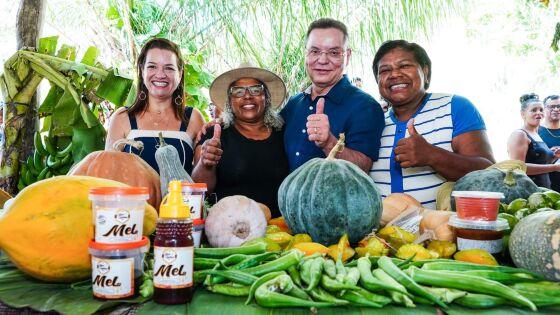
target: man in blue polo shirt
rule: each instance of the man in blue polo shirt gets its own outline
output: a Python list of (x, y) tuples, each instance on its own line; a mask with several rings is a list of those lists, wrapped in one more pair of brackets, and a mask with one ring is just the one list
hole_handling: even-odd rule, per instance
[(346, 147), (335, 156), (355, 164), (368, 173), (374, 160), (377, 161), (381, 135), (384, 125), (383, 111), (377, 102), (369, 95), (351, 84), (344, 72), (352, 51), (347, 47), (348, 37), (346, 26), (341, 22), (327, 18), (317, 20), (310, 24), (306, 37), (306, 49), (305, 66), (312, 83), (305, 91), (290, 98), (281, 113), (286, 123), (284, 138), (286, 151), (291, 172), (312, 158), (320, 157), (324, 158), (336, 144), (339, 133), (345, 133)]

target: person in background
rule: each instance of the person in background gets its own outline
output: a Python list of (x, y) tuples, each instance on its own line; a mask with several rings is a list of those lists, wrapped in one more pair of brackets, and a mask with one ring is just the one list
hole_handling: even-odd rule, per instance
[(395, 192), (404, 192), (413, 196), (425, 207), (434, 209), (437, 190), (445, 181), (455, 181), (471, 171), (483, 169), (494, 163), (492, 152), (486, 135), (484, 122), (478, 111), (470, 101), (458, 95), (427, 92), (431, 79), (431, 61), (424, 49), (416, 43), (410, 43), (404, 40), (392, 40), (382, 44), (375, 55), (373, 63), (373, 72), (378, 84), (380, 94), (392, 107), (385, 115), (385, 128), (382, 136), (378, 162), (374, 163), (370, 174), (380, 189), (383, 197)]
[(352, 84), (357, 87), (361, 89), (363, 88), (363, 82), (361, 78), (359, 77), (354, 77), (352, 80)]
[(348, 46), (348, 34), (346, 26), (339, 21), (325, 17), (309, 24), (305, 42), (306, 53), (305, 58), (305, 67), (312, 84), (304, 91), (290, 98), (281, 112), (285, 122), (284, 142), (291, 172), (313, 158), (325, 158), (336, 144), (340, 133), (345, 133), (346, 147), (335, 157), (352, 162), (366, 172), (370, 170), (373, 161), (377, 160), (381, 134), (384, 126), (382, 110), (379, 105), (371, 96), (352, 84), (344, 73), (351, 55), (351, 50)]
[(177, 147), (183, 168), (190, 174), (192, 170), (192, 161), (194, 153), (193, 141), (203, 124), (202, 114), (196, 109), (185, 107), (183, 85), (184, 85), (183, 68), (184, 63), (178, 46), (169, 40), (161, 38), (153, 38), (144, 44), (137, 61), (137, 93), (135, 101), (129, 108), (121, 107), (110, 118), (105, 150), (114, 150), (113, 146), (116, 141), (123, 138), (134, 141), (140, 141), (144, 144), (142, 149), (137, 149), (128, 144), (124, 146), (123, 151), (137, 154), (159, 173), (159, 169), (154, 155), (160, 143), (158, 134), (162, 133), (165, 143)]
[(523, 120), (523, 127), (512, 132), (508, 141), (508, 153), (510, 158), (516, 160), (524, 161), (527, 166), (527, 174), (538, 187), (551, 188), (549, 173), (560, 170), (560, 164), (552, 164), (560, 155), (560, 150), (551, 150), (539, 135), (538, 131), (541, 120), (544, 118), (544, 110), (543, 105), (537, 94), (532, 93), (530, 94), (525, 94), (520, 97), (521, 109), (521, 116)]
[(242, 195), (264, 204), (270, 209), (273, 217), (280, 216), (277, 198), (278, 188), (289, 172), (287, 158), (284, 150), (283, 135), (283, 121), (276, 110), (284, 101), (286, 94), (285, 84), (277, 75), (267, 70), (246, 65), (223, 73), (214, 80), (210, 88), (210, 96), (213, 102), (222, 112), (221, 116), (224, 126), (223, 131), (220, 124), (214, 124), (214, 128), (209, 128), (196, 147), (195, 152), (195, 166), (192, 177), (195, 182), (205, 182), (210, 193), (216, 193), (218, 200), (231, 195)]
[[(544, 110), (544, 119), (539, 127), (539, 131), (538, 132), (542, 139), (551, 149), (555, 150), (560, 147), (560, 95), (549, 95), (543, 100)], [(549, 176), (551, 183), (551, 190), (560, 191), (560, 172), (550, 172)]]

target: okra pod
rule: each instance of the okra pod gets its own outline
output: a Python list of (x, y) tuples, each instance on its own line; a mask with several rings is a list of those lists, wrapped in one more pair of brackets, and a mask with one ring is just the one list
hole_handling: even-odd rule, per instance
[(463, 297), (459, 298), (454, 301), (456, 304), (470, 308), (479, 309), (483, 309), (496, 307), (508, 304), (507, 300), (503, 298), (490, 295), (482, 294), (468, 293)]
[(259, 278), (255, 276), (238, 270), (208, 270), (206, 274), (220, 276), (238, 284), (250, 286)]
[(252, 257), (252, 255), (238, 254), (234, 254), (224, 258), (219, 261), (221, 266), (226, 269), (230, 266), (233, 265), (237, 264), (246, 259), (250, 257)]
[(517, 290), (528, 291), (544, 295), (555, 297), (560, 297), (560, 283), (545, 281), (534, 283), (518, 283), (511, 286), (513, 289)]
[(308, 285), (305, 289), (305, 291), (309, 291), (316, 287), (319, 283), (322, 275), (323, 273), (323, 266), (324, 260), (322, 257), (318, 257), (314, 259), (311, 262), (309, 273), (309, 280)]
[(332, 295), (328, 292), (319, 286), (313, 289), (309, 292), (312, 297), (316, 300), (322, 302), (327, 302), (334, 303), (337, 305), (345, 305), (349, 304), (349, 301), (345, 300), (339, 299)]
[(287, 270), (288, 273), (292, 279), (292, 280), (296, 285), (301, 287), (302, 286), (301, 277), (296, 265), (292, 265), (294, 266), (290, 266)]
[(464, 296), (467, 295), (467, 291), (458, 290), (454, 289), (444, 288), (429, 287), (421, 286), (422, 287), (429, 292), (437, 296), (444, 302), (449, 304), (453, 302), (454, 300)]
[(336, 270), (336, 266), (334, 261), (330, 259), (326, 258), (324, 262), (323, 267), (324, 270), (327, 275), (332, 278), (335, 278), (337, 273)]
[(528, 291), (524, 290), (516, 289), (516, 291), (527, 298), (532, 302), (538, 307), (551, 306), (556, 305), (560, 305), (560, 297), (548, 295), (533, 291)]
[(257, 266), (245, 269), (243, 270), (246, 272), (253, 275), (258, 276), (275, 271), (280, 271), (288, 269), (290, 266), (298, 264), (303, 254), (298, 250), (291, 250), (291, 252), (273, 261), (268, 262)]
[(509, 284), (513, 284), (521, 282), (535, 282), (539, 279), (534, 279), (531, 275), (523, 273), (506, 273), (498, 271), (488, 270), (466, 270), (468, 271), (455, 272), (458, 273), (462, 273), (481, 277), (508, 285)]
[(366, 298), (371, 301), (382, 305), (386, 305), (390, 303), (391, 303), (392, 299), (386, 296), (370, 292), (364, 289), (360, 288), (360, 289), (356, 291)]
[(356, 285), (346, 284), (336, 280), (332, 279), (326, 275), (323, 274), (321, 278), (321, 286), (328, 291), (333, 292), (341, 291), (346, 290), (356, 290), (360, 288)]
[(201, 258), (197, 257), (193, 259), (193, 264), (194, 270), (199, 270), (212, 269), (215, 265), (220, 263), (220, 259), (210, 258)]
[(357, 267), (350, 267), (348, 270), (347, 274), (344, 278), (343, 282), (347, 284), (356, 285), (357, 285), (360, 279), (360, 273)]
[(272, 272), (264, 275), (259, 278), (251, 285), (248, 297), (245, 303), (247, 305), (251, 302), (258, 287), (268, 281), (277, 277), (281, 275), (285, 275), (287, 273), (284, 271), (280, 271), (276, 272)]
[(525, 297), (514, 290), (500, 283), (477, 276), (470, 275), (463, 273), (453, 273), (449, 272), (419, 269), (415, 267), (409, 268), (409, 272), (412, 278), (419, 283), (433, 286), (451, 288), (501, 297), (515, 302), (520, 305), (529, 307), (533, 311), (537, 310), (535, 304)]
[(425, 290), (421, 287), (409, 276), (393, 263), (390, 258), (383, 256), (378, 261), (378, 266), (390, 276), (405, 287), (409, 291), (417, 295), (425, 298), (432, 301), (441, 307), (447, 309), (448, 307), (440, 298)]
[(291, 279), (288, 275), (280, 275), (273, 279), (269, 280), (263, 284), (260, 285), (255, 292), (255, 299), (260, 306), (273, 308), (276, 307), (312, 307), (319, 308), (335, 306), (337, 304), (331, 303), (310, 301), (288, 295), (286, 293), (291, 291), (294, 285)]
[(349, 290), (342, 293), (341, 298), (351, 302), (352, 305), (359, 306), (367, 307), (380, 308), (384, 305), (371, 301), (365, 297), (358, 291)]
[(438, 260), (423, 264), (421, 268), (425, 270), (436, 270), (459, 271), (486, 270), (506, 273), (511, 273), (515, 274), (522, 273), (527, 274), (531, 276), (536, 279), (542, 279), (542, 276), (528, 270), (506, 266), (502, 266), (484, 265), (472, 263), (450, 260), (446, 261), (442, 260)]
[(311, 282), (311, 266), (313, 262), (313, 260), (305, 260), (301, 265), (301, 269), (300, 267), (301, 272), (300, 273), (301, 279), (303, 283), (308, 284)]
[(357, 267), (360, 274), (360, 282), (362, 286), (368, 290), (373, 291), (385, 290), (392, 291), (397, 291), (406, 294), (406, 290), (401, 285), (397, 286), (393, 286), (389, 285), (385, 282), (381, 281), (375, 277), (373, 275), (371, 271), (371, 261), (366, 257), (362, 257), (357, 260)]
[(234, 296), (248, 296), (249, 292), (249, 286), (240, 285), (236, 285), (231, 283), (227, 283), (225, 284), (218, 284), (212, 285), (207, 287), (209, 291), (225, 295)]
[(390, 276), (386, 272), (379, 268), (373, 271), (372, 275), (382, 283), (394, 289), (390, 290), (387, 290), (393, 301), (398, 304), (403, 305), (406, 307), (415, 307), (413, 300), (409, 297), (409, 293), (407, 292), (405, 287)]
[(195, 257), (216, 258), (223, 258), (235, 254), (258, 254), (266, 252), (266, 242), (258, 242), (253, 244), (244, 246), (237, 247), (221, 248), (195, 248), (194, 253)]
[[(228, 268), (228, 270), (242, 270), (259, 265), (261, 262), (265, 261), (272, 256), (276, 256), (276, 254), (272, 252), (266, 252), (261, 254), (255, 255), (249, 255), (244, 259), (240, 262)], [(225, 278), (221, 276), (212, 277), (208, 284), (214, 284), (224, 282)], [(222, 260), (222, 265), (224, 265), (231, 262), (230, 261), (226, 261)], [(228, 259), (228, 257), (224, 259)]]
[[(373, 269), (378, 268), (378, 264), (377, 263), (380, 257), (385, 257), (383, 256), (369, 256), (367, 257), (370, 261)], [(356, 267), (357, 265), (357, 260), (353, 260), (345, 265), (347, 267)], [(404, 262), (404, 260), (397, 258), (392, 257), (391, 260), (397, 265), (403, 262)]]
[(305, 291), (299, 287), (294, 283), (294, 284), (291, 290), (286, 293), (289, 295), (298, 298), (312, 301), (312, 300), (306, 292), (307, 291)]

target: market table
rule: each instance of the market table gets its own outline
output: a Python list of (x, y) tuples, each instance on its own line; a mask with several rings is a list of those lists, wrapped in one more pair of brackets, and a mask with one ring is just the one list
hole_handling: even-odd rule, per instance
[[(303, 308), (271, 309), (262, 308), (255, 304), (244, 305), (245, 298), (224, 296), (212, 293), (202, 288), (197, 289), (192, 302), (186, 305), (167, 306), (158, 304), (141, 297), (129, 300), (109, 301), (99, 301), (92, 298), (92, 292), (87, 282), (72, 285), (47, 283), (35, 280), (23, 274), (5, 258), (0, 258), (0, 314), (38, 314), (32, 310), (43, 312), (54, 311), (73, 315), (98, 313), (111, 314), (129, 314), (148, 315), (167, 314), (242, 315), (255, 315), (290, 314), (297, 315), (310, 314), (309, 309)], [(381, 313), (385, 315), (416, 314), (420, 315), (437, 314), (439, 309), (424, 305), (419, 305), (415, 308), (407, 308), (391, 305), (387, 305), (381, 309), (348, 307), (321, 309), (317, 312), (322, 315), (359, 314), (377, 314)], [(468, 309), (453, 305), (446, 312), (451, 315), (460, 314), (486, 314), (495, 315), (538, 314), (528, 310), (511, 307), (502, 307), (484, 311)], [(560, 307), (539, 308), (539, 314), (560, 314)]]

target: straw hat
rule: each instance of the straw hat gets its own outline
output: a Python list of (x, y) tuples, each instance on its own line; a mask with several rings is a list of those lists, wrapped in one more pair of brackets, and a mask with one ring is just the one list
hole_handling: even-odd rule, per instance
[(264, 69), (253, 66), (248, 63), (242, 63), (239, 67), (223, 73), (214, 80), (211, 85), (209, 91), (210, 97), (213, 103), (218, 107), (223, 110), (224, 106), (228, 99), (228, 90), (231, 84), (241, 78), (254, 78), (264, 83), (270, 92), (271, 98), (271, 105), (275, 108), (282, 104), (287, 94), (286, 87), (283, 81), (279, 76), (272, 72)]

